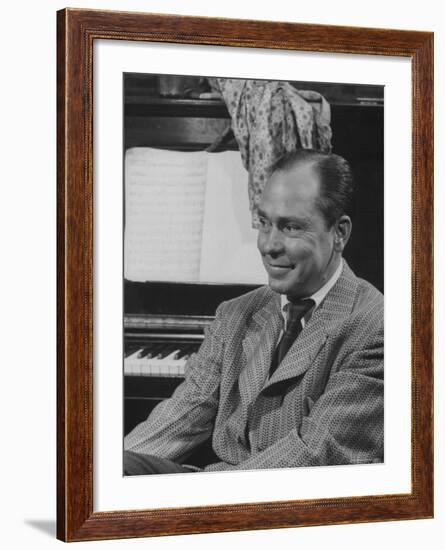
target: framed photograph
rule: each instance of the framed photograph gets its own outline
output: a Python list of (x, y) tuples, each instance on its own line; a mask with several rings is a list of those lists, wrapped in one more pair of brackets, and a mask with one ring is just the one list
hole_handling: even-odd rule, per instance
[(432, 365), (433, 119), (433, 34), (421, 32), (69, 9), (58, 12), (58, 538), (65, 541), (108, 539), (433, 517)]

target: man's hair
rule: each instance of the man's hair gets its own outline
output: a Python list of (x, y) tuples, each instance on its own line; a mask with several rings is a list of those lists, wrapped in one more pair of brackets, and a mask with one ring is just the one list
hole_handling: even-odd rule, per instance
[(272, 168), (270, 173), (271, 175), (278, 172), (289, 172), (299, 165), (310, 165), (318, 175), (320, 179), (320, 192), (318, 197), (316, 203), (324, 218), (328, 229), (344, 214), (351, 215), (353, 205), (354, 183), (352, 171), (348, 162), (342, 157), (338, 155), (325, 153), (310, 149), (300, 149), (298, 151), (286, 154), (279, 158)]

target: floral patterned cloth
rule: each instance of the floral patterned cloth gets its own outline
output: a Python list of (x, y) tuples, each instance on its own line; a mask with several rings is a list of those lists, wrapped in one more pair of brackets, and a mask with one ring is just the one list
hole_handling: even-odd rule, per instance
[(256, 209), (271, 166), (284, 154), (303, 148), (311, 148), (327, 152), (331, 151), (330, 105), (319, 93), (311, 91), (297, 91), (289, 82), (214, 78), (209, 78), (211, 87), (222, 95), (232, 120), (232, 128), (240, 150), (244, 166), (249, 171), (249, 184), (248, 188), (253, 227), (257, 226)]

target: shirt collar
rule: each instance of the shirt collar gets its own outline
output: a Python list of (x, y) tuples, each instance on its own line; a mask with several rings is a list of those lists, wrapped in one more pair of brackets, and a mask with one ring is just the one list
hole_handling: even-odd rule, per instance
[[(312, 299), (315, 303), (314, 307), (307, 313), (304, 319), (307, 322), (314, 312), (319, 306), (328, 293), (335, 284), (339, 278), (341, 274), (343, 266), (343, 258), (341, 258), (338, 266), (336, 270), (329, 280), (318, 290), (312, 295), (307, 297), (307, 299)], [(286, 319), (286, 313), (287, 305), (289, 301), (286, 295), (282, 294), (281, 296), (281, 308), (284, 319)]]

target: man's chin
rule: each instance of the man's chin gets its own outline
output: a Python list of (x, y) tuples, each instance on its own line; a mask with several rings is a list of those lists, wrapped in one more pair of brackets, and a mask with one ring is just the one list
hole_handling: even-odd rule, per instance
[(288, 294), (290, 289), (289, 285), (286, 282), (273, 279), (269, 277), (269, 287), (274, 291), (281, 294)]
[(308, 296), (313, 293), (308, 291), (308, 289), (301, 285), (296, 283), (295, 281), (291, 282), (282, 280), (279, 280), (269, 277), (269, 286), (274, 292), (285, 295), (290, 296), (297, 298), (303, 298)]

